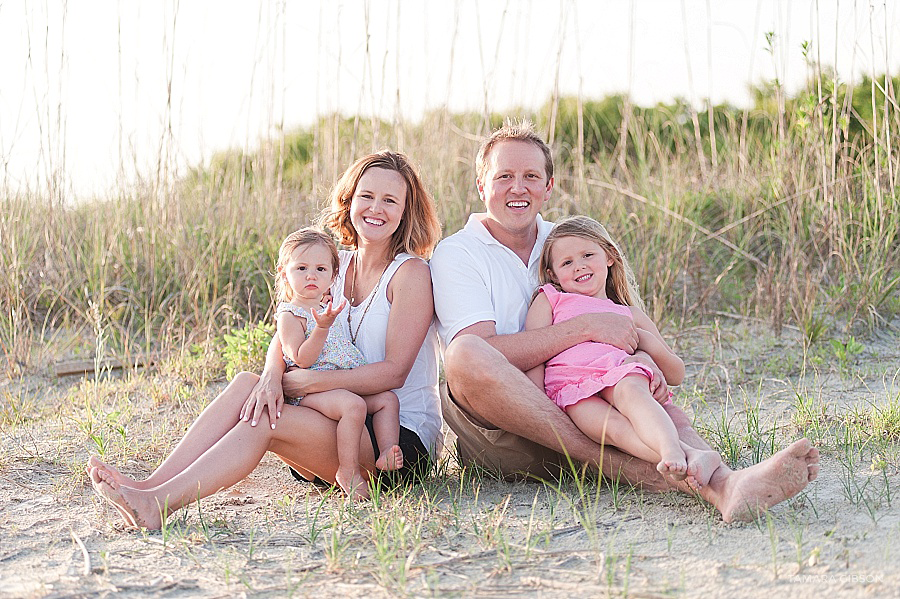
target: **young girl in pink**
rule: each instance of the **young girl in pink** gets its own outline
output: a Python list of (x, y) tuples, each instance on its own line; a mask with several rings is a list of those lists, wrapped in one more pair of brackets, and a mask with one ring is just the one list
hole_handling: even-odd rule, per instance
[[(680, 480), (697, 475), (706, 453), (680, 442), (673, 422), (650, 392), (653, 370), (640, 363), (628, 360), (629, 353), (605, 343), (586, 342), (573, 346), (527, 373), (586, 435), (599, 443), (609, 442), (643, 460), (658, 463), (657, 469), (670, 478)], [(625, 259), (603, 226), (591, 218), (576, 216), (558, 222), (544, 243), (540, 264), (540, 287), (526, 317), (525, 329), (537, 329), (586, 313), (612, 312), (632, 319), (639, 332), (639, 349), (650, 355), (671, 386), (682, 383), (685, 371), (683, 362), (668, 346), (653, 323), (643, 311), (632, 273)], [(613, 440), (613, 435), (608, 433), (610, 405), (628, 419), (639, 438), (624, 437)], [(703, 481), (692, 478), (690, 482), (700, 485)]]
[[(332, 326), (345, 307), (345, 300), (335, 307), (330, 300), (323, 302), (324, 297), (330, 290), (339, 268), (339, 256), (333, 238), (316, 228), (305, 228), (290, 234), (281, 245), (276, 266), (276, 291), (279, 301), (276, 311), (277, 331), (287, 369), (304, 368), (319, 370), (351, 369), (367, 363), (361, 353), (342, 332), (341, 327)], [(324, 393), (311, 393), (295, 403), (314, 409), (329, 418), (338, 422), (337, 437), (339, 468), (335, 477), (338, 484), (351, 497), (363, 499), (368, 497), (368, 490), (357, 459), (361, 434), (366, 428), (366, 413), (371, 414), (374, 440), (381, 452), (374, 465), (380, 470), (396, 470), (403, 466), (403, 456), (399, 446), (399, 403), (396, 394), (390, 391), (362, 397), (346, 390), (339, 389)]]

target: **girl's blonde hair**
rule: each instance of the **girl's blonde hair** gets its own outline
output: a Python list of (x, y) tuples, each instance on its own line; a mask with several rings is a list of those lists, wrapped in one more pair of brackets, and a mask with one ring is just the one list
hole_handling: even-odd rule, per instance
[(293, 232), (284, 240), (279, 249), (275, 277), (275, 288), (277, 301), (292, 301), (293, 290), (285, 282), (283, 270), (295, 250), (300, 247), (316, 245), (323, 245), (331, 252), (333, 276), (338, 272), (340, 263), (337, 247), (332, 237), (321, 230), (313, 227), (307, 227)]
[(353, 196), (364, 173), (371, 168), (378, 168), (397, 172), (407, 185), (404, 211), (398, 227), (391, 239), (390, 250), (392, 258), (404, 251), (428, 259), (442, 234), (433, 199), (424, 186), (416, 169), (408, 157), (401, 153), (388, 150), (382, 150), (359, 159), (346, 170), (332, 191), (330, 212), (322, 216), (322, 224), (332, 230), (343, 245), (353, 248), (358, 246), (357, 233), (351, 222), (350, 211)]
[(562, 290), (552, 269), (551, 251), (554, 243), (562, 237), (577, 237), (599, 244), (612, 261), (606, 281), (606, 293), (608, 298), (618, 304), (637, 307), (644, 311), (644, 305), (639, 293), (633, 272), (626, 259), (603, 225), (591, 218), (584, 216), (572, 216), (557, 222), (544, 243), (540, 260), (539, 279), (542, 285), (549, 283), (561, 291)]

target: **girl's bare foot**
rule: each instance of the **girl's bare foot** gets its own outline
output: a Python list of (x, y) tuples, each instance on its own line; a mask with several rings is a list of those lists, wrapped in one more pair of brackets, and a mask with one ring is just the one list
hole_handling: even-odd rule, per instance
[(123, 519), (127, 527), (132, 528), (142, 527), (154, 530), (161, 528), (161, 518), (157, 510), (152, 509), (141, 500), (140, 491), (120, 484), (106, 472), (93, 466), (90, 471), (92, 483), (95, 492), (114, 507)]
[[(685, 479), (687, 475), (687, 462), (683, 452), (666, 452), (661, 456), (661, 460), (657, 466), (657, 470), (662, 474), (676, 481), (681, 481)], [(682, 454), (679, 457), (678, 453)]]
[(375, 463), (376, 468), (380, 470), (389, 471), (397, 470), (403, 466), (403, 455), (402, 451), (398, 445), (392, 445), (379, 456)]
[(720, 455), (716, 452), (712, 450), (702, 450), (694, 448), (682, 442), (682, 448), (685, 453), (687, 461), (687, 475), (686, 482), (693, 490), (698, 490), (708, 483), (713, 473), (722, 463)]
[(368, 486), (364, 478), (360, 474), (358, 466), (357, 468), (339, 468), (335, 476), (335, 480), (342, 490), (351, 498), (355, 500), (364, 500), (369, 499)]

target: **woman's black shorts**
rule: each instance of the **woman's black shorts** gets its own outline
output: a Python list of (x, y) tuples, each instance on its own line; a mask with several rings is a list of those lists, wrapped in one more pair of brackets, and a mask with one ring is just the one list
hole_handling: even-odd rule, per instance
[[(383, 487), (391, 488), (402, 482), (408, 484), (423, 479), (431, 470), (431, 459), (427, 450), (416, 433), (406, 427), (400, 426), (399, 439), (398, 443), (403, 455), (403, 466), (395, 471), (377, 471), (377, 482)], [(365, 425), (368, 431), (376, 460), (380, 454), (374, 431), (372, 414), (366, 416)], [(330, 484), (317, 477), (311, 481), (300, 474), (294, 469), (290, 468), (291, 475), (299, 481), (316, 484), (318, 486), (330, 486)]]

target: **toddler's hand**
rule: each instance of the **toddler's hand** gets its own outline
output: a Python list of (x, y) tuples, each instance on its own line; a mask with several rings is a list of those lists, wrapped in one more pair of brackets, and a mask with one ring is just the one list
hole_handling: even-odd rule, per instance
[(326, 302), (325, 309), (320, 314), (313, 309), (312, 314), (317, 326), (323, 328), (329, 328), (334, 322), (338, 314), (339, 314), (346, 304), (346, 299), (342, 300), (340, 304), (336, 307), (333, 306), (331, 298)]

